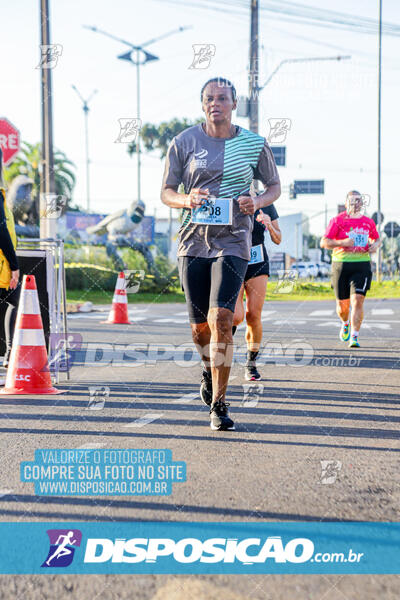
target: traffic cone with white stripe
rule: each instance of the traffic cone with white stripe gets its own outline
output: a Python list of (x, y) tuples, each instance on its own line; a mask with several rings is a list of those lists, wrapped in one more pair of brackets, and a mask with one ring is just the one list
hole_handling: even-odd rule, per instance
[(132, 324), (129, 320), (128, 311), (128, 307), (126, 287), (126, 282), (124, 272), (120, 272), (117, 279), (115, 290), (112, 303), (112, 307), (107, 320), (103, 323), (114, 324)]
[(33, 275), (24, 275), (12, 346), (6, 378), (5, 387), (0, 390), (1, 394), (11, 395), (20, 394), (57, 394), (62, 392), (53, 387), (49, 370), (47, 353), (40, 310), (35, 278)]

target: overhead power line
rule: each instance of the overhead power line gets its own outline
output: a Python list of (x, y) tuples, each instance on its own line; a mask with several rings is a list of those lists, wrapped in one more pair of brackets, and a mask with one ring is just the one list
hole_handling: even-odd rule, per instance
[[(260, 13), (269, 13), (267, 18), (282, 21), (309, 26), (316, 26), (325, 28), (338, 29), (367, 34), (378, 34), (379, 28), (378, 20), (342, 12), (304, 5), (286, 0), (260, 0)], [(204, 0), (200, 3), (195, 0), (161, 0), (166, 2), (195, 9), (213, 11), (240, 17), (244, 12), (248, 13), (249, 0), (218, 0), (218, 4), (213, 0)], [(400, 37), (400, 24), (382, 22), (382, 34)]]

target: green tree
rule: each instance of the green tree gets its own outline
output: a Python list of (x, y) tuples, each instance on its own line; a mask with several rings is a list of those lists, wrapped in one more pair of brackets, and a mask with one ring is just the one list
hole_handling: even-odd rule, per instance
[[(4, 169), (4, 181), (9, 185), (16, 176), (23, 174), (27, 176), (33, 181), (32, 196), (35, 201), (39, 198), (40, 188), (41, 158), (41, 143), (31, 144), (27, 142), (22, 142), (20, 151), (15, 161), (8, 167)], [(56, 150), (54, 153), (54, 168), (55, 190), (56, 194), (65, 196), (67, 199), (67, 209), (77, 210), (76, 207), (71, 206), (71, 198), (76, 181), (76, 177), (71, 168), (75, 168), (75, 164), (66, 157), (62, 151)]]
[[(174, 137), (187, 128), (202, 122), (205, 120), (201, 117), (193, 121), (186, 118), (180, 120), (175, 118), (167, 122), (163, 122), (158, 125), (147, 123), (143, 125), (140, 131), (140, 137), (145, 149), (149, 152), (156, 150), (160, 152), (160, 158), (164, 158), (166, 155), (168, 147)], [(131, 155), (136, 152), (136, 143), (131, 143), (128, 147), (128, 153)]]

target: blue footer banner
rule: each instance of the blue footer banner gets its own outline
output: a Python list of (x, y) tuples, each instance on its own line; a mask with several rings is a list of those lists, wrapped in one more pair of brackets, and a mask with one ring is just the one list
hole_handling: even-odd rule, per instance
[(400, 523), (382, 522), (317, 523), (215, 522), (61, 522), (57, 523), (35, 522), (31, 523), (9, 522), (0, 524), (0, 573), (5, 574), (101, 574), (105, 573), (202, 574), (260, 574), (264, 573), (299, 574), (400, 574)]

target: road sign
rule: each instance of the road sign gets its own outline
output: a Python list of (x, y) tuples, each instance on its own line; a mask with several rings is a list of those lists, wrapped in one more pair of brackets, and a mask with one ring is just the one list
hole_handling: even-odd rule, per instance
[(389, 222), (385, 224), (384, 230), (385, 234), (390, 238), (396, 238), (400, 233), (400, 226), (398, 223), (394, 222)]
[(18, 130), (8, 119), (4, 118), (0, 118), (0, 146), (2, 150), (3, 156), (3, 165), (6, 166), (13, 161), (18, 152), (20, 148), (20, 135)]
[[(375, 224), (378, 224), (378, 212), (374, 212), (371, 217)], [(384, 216), (382, 212), (380, 214), (381, 218), (380, 221), (382, 224), (384, 220)]]
[(324, 194), (324, 180), (295, 180), (293, 186), (294, 184), (294, 192), (297, 196), (297, 194)]
[(277, 166), (286, 166), (286, 147), (284, 146), (271, 146), (271, 149), (274, 156), (275, 160)]

